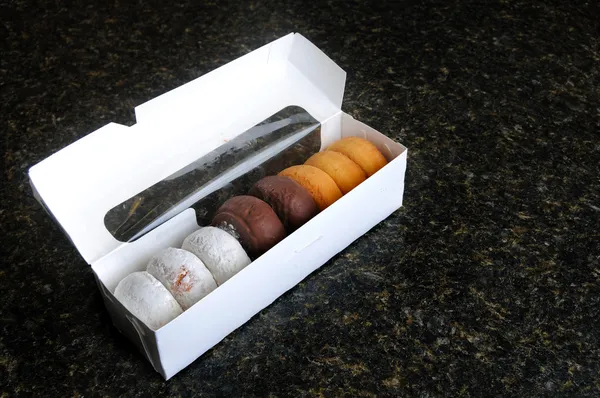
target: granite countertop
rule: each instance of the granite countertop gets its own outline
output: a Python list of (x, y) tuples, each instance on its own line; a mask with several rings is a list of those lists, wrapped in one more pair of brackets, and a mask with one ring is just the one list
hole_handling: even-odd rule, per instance
[[(234, 2), (91, 2), (11, 2), (1, 5), (0, 107), (3, 157), (0, 218), (2, 261), (0, 273), (0, 396), (379, 396), (600, 396), (600, 10), (596, 2), (531, 1), (412, 1), (383, 3), (266, 1)], [(111, 121), (131, 126), (134, 107), (292, 31), (302, 33), (348, 72), (344, 110), (410, 148), (404, 206), (167, 383), (112, 325), (89, 267), (32, 196), (27, 177), (28, 168), (77, 139)]]

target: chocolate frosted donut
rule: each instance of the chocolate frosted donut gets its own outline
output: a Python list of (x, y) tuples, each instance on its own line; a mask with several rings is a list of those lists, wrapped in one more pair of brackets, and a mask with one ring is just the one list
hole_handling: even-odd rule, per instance
[(211, 224), (216, 227), (223, 229), (236, 237), (249, 255), (255, 258), (263, 254), (284, 238), (286, 234), (284, 226), (270, 206), (265, 202), (253, 196), (242, 195), (229, 198), (217, 211)]
[(308, 191), (289, 177), (283, 176), (269, 176), (260, 180), (249, 190), (248, 194), (256, 197), (268, 203), (273, 209), (283, 224), (288, 233), (293, 232), (317, 214), (319, 210), (316, 203)]

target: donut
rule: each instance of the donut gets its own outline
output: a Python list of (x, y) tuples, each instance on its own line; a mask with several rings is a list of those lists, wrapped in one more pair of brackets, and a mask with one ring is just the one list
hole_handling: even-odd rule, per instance
[(361, 183), (366, 179), (366, 174), (360, 166), (342, 153), (326, 150), (314, 154), (304, 163), (318, 168), (327, 173), (335, 182), (340, 189), (342, 194), (346, 194)]
[(360, 166), (364, 171), (368, 178), (387, 164), (387, 160), (374, 144), (367, 140), (359, 137), (349, 136), (336, 141), (325, 149), (343, 154)]
[(251, 261), (241, 245), (233, 236), (221, 229), (211, 226), (207, 226), (199, 229), (187, 236), (183, 242), (182, 249), (186, 250), (194, 254), (201, 260), (211, 273), (217, 284), (221, 285), (238, 272), (247, 266)]
[(248, 194), (264, 201), (269, 204), (283, 224), (286, 231), (290, 233), (296, 230), (317, 214), (319, 210), (316, 203), (311, 195), (306, 189), (289, 177), (276, 175), (264, 177), (251, 187)]
[(308, 165), (297, 165), (286, 168), (277, 175), (286, 176), (294, 180), (308, 191), (315, 201), (321, 212), (336, 201), (342, 197), (342, 193), (333, 179), (328, 174), (316, 167)]
[(153, 276), (145, 271), (131, 273), (119, 282), (114, 292), (114, 296), (135, 316), (153, 330), (157, 330), (171, 321), (183, 312), (182, 308), (163, 284)]
[(161, 251), (151, 258), (147, 266), (147, 272), (153, 276), (165, 286), (177, 301), (184, 311), (192, 306), (201, 299), (218, 287), (211, 273), (200, 259), (189, 251), (171, 247)]
[(245, 195), (239, 195), (229, 199), (218, 208), (211, 224), (229, 232), (238, 239), (250, 257), (258, 257), (282, 240), (286, 235), (285, 228), (272, 208), (265, 202), (253, 196)]

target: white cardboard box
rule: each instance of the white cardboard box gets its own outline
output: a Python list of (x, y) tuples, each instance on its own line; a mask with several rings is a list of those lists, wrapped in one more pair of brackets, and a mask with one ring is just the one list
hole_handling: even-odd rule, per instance
[[(163, 377), (169, 379), (374, 226), (402, 206), (407, 155), (405, 147), (341, 111), (346, 73), (301, 34), (289, 34), (178, 88), (136, 107), (137, 123), (131, 127), (110, 123), (52, 155), (30, 169), (30, 180), (36, 197), (55, 218), (83, 257), (92, 267), (107, 308), (116, 327), (134, 342)], [(180, 247), (184, 238), (198, 228), (194, 209), (189, 208), (132, 243), (118, 242), (104, 226), (104, 216), (110, 209), (165, 178), (289, 105), (302, 107), (321, 123), (322, 149), (343, 136), (361, 136), (373, 142), (390, 161), (387, 165), (164, 327), (154, 331), (138, 320), (114, 298), (112, 293), (118, 282), (129, 273), (144, 269), (151, 256), (159, 250), (171, 246)]]

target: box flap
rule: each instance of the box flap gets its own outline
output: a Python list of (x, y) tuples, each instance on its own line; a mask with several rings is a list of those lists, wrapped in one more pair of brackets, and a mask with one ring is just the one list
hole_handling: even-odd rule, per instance
[(324, 121), (341, 110), (346, 73), (316, 47), (300, 34), (289, 34), (203, 76), (141, 105), (135, 108), (137, 123), (131, 127), (111, 123), (91, 133), (32, 167), (29, 172), (31, 182), (49, 212), (55, 217), (86, 261), (92, 263), (123, 244), (114, 238), (104, 226), (104, 217), (107, 211), (179, 170), (287, 106), (295, 105), (303, 108), (319, 121)]

